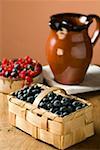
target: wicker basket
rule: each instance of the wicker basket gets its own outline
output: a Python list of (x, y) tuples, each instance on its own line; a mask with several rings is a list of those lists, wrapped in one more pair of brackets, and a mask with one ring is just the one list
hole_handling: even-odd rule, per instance
[[(2, 77), (0, 77), (0, 93), (9, 94), (9, 93), (19, 89), (23, 87), (22, 86), (24, 85), (24, 80), (13, 80), (8, 78)], [(33, 78), (33, 83), (38, 83), (36, 82), (41, 83), (43, 82), (43, 80), (42, 73), (37, 76)]]
[[(93, 119), (92, 112), (93, 108), (91, 104), (88, 102), (74, 96), (73, 96), (66, 94), (65, 96), (65, 92), (61, 89), (56, 87), (47, 88), (49, 87), (43, 85), (39, 85), (44, 87), (44, 90), (38, 95), (33, 104), (30, 104), (18, 99), (11, 95), (8, 96), (9, 106), (9, 120), (12, 125), (19, 128), (20, 129), (31, 135), (33, 137), (40, 140), (52, 145), (59, 149), (64, 149), (71, 146), (84, 140), (88, 137), (92, 136), (94, 133)], [(38, 105), (42, 98), (46, 96), (50, 91), (54, 91), (56, 94), (58, 93), (63, 96), (66, 97), (73, 98), (87, 104), (88, 106), (79, 110), (76, 111), (64, 117), (60, 117), (55, 114), (52, 113), (45, 110), (46, 109), (38, 108)]]

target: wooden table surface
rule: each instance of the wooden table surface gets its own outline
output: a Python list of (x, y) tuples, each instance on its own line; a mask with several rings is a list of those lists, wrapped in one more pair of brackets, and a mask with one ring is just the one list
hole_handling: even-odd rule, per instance
[[(29, 135), (16, 128), (9, 125), (8, 118), (8, 109), (7, 100), (3, 97), (6, 97), (2, 94), (0, 94), (0, 150), (55, 150), (57, 149), (53, 147), (40, 141), (36, 140)], [(95, 130), (95, 135), (82, 142), (71, 147), (66, 150), (100, 150), (100, 91), (96, 92), (92, 92), (88, 93), (80, 94), (78, 96), (89, 100), (94, 106), (94, 112)]]

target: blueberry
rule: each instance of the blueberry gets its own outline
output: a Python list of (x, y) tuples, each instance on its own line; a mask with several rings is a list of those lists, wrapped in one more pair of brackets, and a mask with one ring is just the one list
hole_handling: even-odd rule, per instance
[(47, 106), (48, 109), (52, 108), (52, 104), (50, 103), (48, 103)]
[(23, 96), (20, 96), (19, 100), (20, 98), (20, 100), (24, 100)]
[(25, 94), (27, 93), (23, 94), (23, 98), (26, 99), (27, 99), (27, 94)]
[(61, 100), (63, 97), (60, 95), (58, 95), (57, 98), (59, 100)]
[(52, 98), (53, 99), (55, 95), (53, 92), (50, 92), (50, 94), (49, 92), (47, 96)]
[(10, 75), (10, 74), (7, 70), (4, 75), (5, 77), (9, 77)]
[(34, 101), (34, 97), (33, 96), (29, 96), (28, 98), (27, 96), (26, 102), (33, 103)]
[(50, 103), (51, 103), (51, 102), (48, 97), (44, 97), (46, 98), (43, 98), (43, 102), (44, 100), (46, 104), (47, 102), (47, 104)]
[(63, 112), (67, 111), (67, 108), (65, 106), (61, 106), (63, 107), (60, 107), (60, 111)]
[(26, 94), (27, 92), (27, 90), (23, 90), (23, 94)]
[(62, 104), (65, 106), (67, 106), (71, 104), (70, 99), (68, 98), (62, 98), (61, 103)]
[(67, 108), (67, 112), (72, 113), (74, 111), (73, 107), (69, 106)]
[(13, 68), (12, 71), (13, 72), (17, 73), (18, 69), (17, 71), (17, 68)]
[(52, 104), (53, 104), (55, 100), (54, 99), (49, 102)]
[(55, 111), (55, 114), (60, 115), (61, 115), (61, 112), (59, 111)]
[(62, 115), (63, 117), (69, 114), (66, 110), (65, 113), (64, 111)]
[(28, 88), (27, 91), (28, 94), (32, 91)]
[(44, 106), (44, 102), (42, 101), (41, 101), (38, 106), (39, 107), (43, 107)]
[(32, 95), (34, 95), (41, 92), (41, 90), (39, 89), (34, 89), (31, 91)]
[(59, 111), (59, 109), (57, 108), (52, 108), (54, 107), (50, 108), (50, 110), (49, 111), (53, 113), (57, 112), (55, 111)]
[(0, 72), (2, 72), (2, 67), (0, 67)]
[(88, 105), (84, 103), (82, 104), (82, 108), (86, 107)]
[(76, 107), (77, 106), (81, 105), (82, 104), (78, 101), (74, 101), (73, 103), (72, 101), (72, 105)]
[(38, 93), (34, 95), (34, 98), (36, 98), (39, 94)]
[(27, 66), (27, 70), (28, 69), (34, 70), (34, 67), (30, 64), (28, 64)]
[(23, 93), (23, 91), (21, 90), (17, 92), (19, 93), (18, 94), (22, 95)]
[(58, 98), (58, 96), (56, 94), (54, 97), (54, 100), (57, 100)]
[(17, 97), (19, 100), (22, 95), (20, 94), (19, 94), (18, 93)]
[(82, 107), (81, 106), (77, 106), (76, 109), (77, 110), (81, 109)]
[(47, 110), (48, 110), (47, 104), (44, 102), (44, 105), (41, 107), (43, 108)]
[(53, 106), (52, 109), (51, 107), (49, 111), (52, 112), (53, 112), (53, 108), (54, 110)]
[(46, 101), (47, 99), (45, 96), (42, 100), (42, 101)]
[(48, 98), (49, 102), (50, 101), (54, 98), (50, 96)]
[(11, 72), (11, 76), (14, 77), (18, 76), (17, 75), (17, 73), (15, 72)]
[(34, 90), (37, 92), (35, 93), (40, 93), (41, 91), (41, 89), (39, 88)]
[(59, 100), (55, 100), (53, 104), (55, 107), (60, 107), (61, 104)]
[(15, 68), (17, 69), (21, 66), (19, 64), (15, 64), (14, 67)]

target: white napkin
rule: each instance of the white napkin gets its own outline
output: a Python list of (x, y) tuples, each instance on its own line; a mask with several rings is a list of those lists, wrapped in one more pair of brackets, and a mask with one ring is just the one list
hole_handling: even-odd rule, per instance
[(48, 85), (53, 86), (60, 87), (66, 90), (66, 92), (67, 90), (69, 94), (74, 94), (86, 92), (100, 90), (100, 67), (95, 65), (90, 65), (88, 69), (84, 80), (81, 84), (77, 85), (65, 85), (58, 83), (52, 79), (54, 79), (54, 78), (51, 70), (48, 64), (47, 66), (43, 66), (43, 75), (48, 84)]

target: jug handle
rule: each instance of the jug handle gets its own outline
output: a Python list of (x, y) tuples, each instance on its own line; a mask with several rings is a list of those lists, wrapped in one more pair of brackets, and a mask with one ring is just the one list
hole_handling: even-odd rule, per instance
[(92, 45), (94, 46), (95, 45), (97, 41), (100, 36), (100, 17), (96, 15), (92, 14), (88, 15), (88, 18), (92, 20), (95, 19), (97, 26), (96, 24), (96, 28), (92, 36), (91, 41)]

